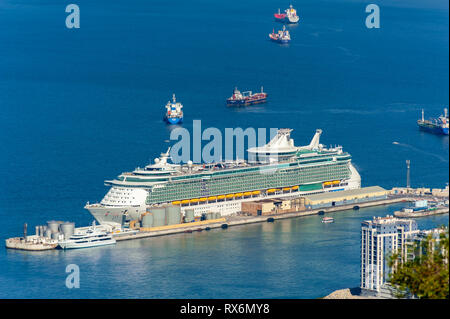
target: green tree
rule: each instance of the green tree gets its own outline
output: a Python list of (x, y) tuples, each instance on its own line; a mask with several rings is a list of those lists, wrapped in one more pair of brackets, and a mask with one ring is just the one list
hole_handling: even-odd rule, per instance
[(447, 227), (440, 235), (439, 239), (432, 238), (431, 234), (425, 239), (413, 245), (408, 250), (408, 255), (414, 257), (401, 256), (397, 253), (393, 254), (388, 261), (392, 271), (389, 276), (389, 281), (396, 291), (396, 297), (402, 298), (409, 295), (413, 295), (419, 298), (430, 299), (449, 299), (449, 266), (448, 262), (449, 244), (449, 233)]

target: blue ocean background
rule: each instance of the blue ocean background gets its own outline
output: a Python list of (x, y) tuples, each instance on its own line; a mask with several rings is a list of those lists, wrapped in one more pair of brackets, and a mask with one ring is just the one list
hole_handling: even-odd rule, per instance
[[(322, 144), (342, 144), (361, 174), (363, 186), (379, 185), (385, 188), (406, 185), (406, 159), (411, 160), (411, 182), (414, 187), (444, 187), (449, 179), (449, 138), (420, 132), (415, 123), (424, 108), (426, 117), (439, 116), (448, 105), (449, 67), (448, 1), (380, 1), (381, 29), (367, 29), (365, 6), (375, 1), (345, 0), (315, 0), (291, 1), (301, 17), (299, 25), (288, 26), (293, 40), (289, 45), (279, 45), (268, 41), (268, 33), (283, 26), (273, 20), (273, 13), (288, 6), (290, 2), (262, 0), (229, 1), (221, 0), (164, 1), (136, 0), (113, 2), (101, 0), (77, 1), (81, 11), (81, 29), (65, 28), (65, 3), (56, 0), (0, 1), (0, 240), (19, 235), (25, 221), (31, 229), (52, 219), (75, 221), (77, 225), (87, 225), (93, 218), (82, 208), (86, 202), (100, 201), (107, 191), (103, 181), (146, 164), (167, 149), (171, 129), (162, 122), (164, 106), (174, 92), (184, 105), (184, 128), (192, 129), (192, 120), (201, 119), (203, 128), (289, 127), (297, 145), (308, 144), (316, 128), (322, 128)], [(30, 253), (0, 249), (0, 298), (318, 298), (336, 289), (359, 286), (359, 227), (361, 220), (390, 213), (400, 207), (390, 206), (335, 214), (336, 223), (324, 226), (316, 216), (266, 224), (237, 227), (226, 230), (140, 240), (89, 250)], [(226, 108), (225, 101), (234, 88), (257, 91), (262, 85), (269, 94), (269, 103), (258, 106), (238, 109)], [(81, 272), (81, 289), (65, 288), (65, 266), (71, 263), (79, 264)], [(420, 226), (426, 228), (448, 223), (448, 215), (419, 220)]]

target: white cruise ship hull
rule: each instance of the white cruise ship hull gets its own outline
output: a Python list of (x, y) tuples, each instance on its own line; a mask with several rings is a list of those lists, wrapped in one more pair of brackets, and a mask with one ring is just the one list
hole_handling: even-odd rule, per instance
[(130, 220), (137, 219), (147, 210), (145, 204), (141, 206), (135, 207), (128, 206), (120, 207), (115, 207), (107, 206), (100, 204), (94, 204), (92, 205), (87, 205), (84, 207), (88, 210), (98, 223), (103, 224), (106, 222), (113, 222), (123, 224), (125, 218), (128, 216)]
[[(331, 189), (323, 191), (302, 192), (284, 193), (280, 193), (267, 196), (259, 196), (251, 197), (235, 200), (229, 200), (219, 201), (212, 203), (200, 204), (180, 207), (183, 213), (186, 209), (194, 209), (194, 216), (200, 216), (204, 213), (213, 212), (219, 212), (223, 216), (225, 216), (241, 212), (242, 208), (242, 203), (245, 202), (266, 199), (294, 197), (300, 197), (305, 195), (325, 192), (329, 191), (350, 190), (348, 189), (360, 188), (360, 182), (350, 182), (345, 186), (341, 186)], [(101, 225), (110, 222), (115, 222), (123, 224), (124, 214), (130, 210), (130, 207), (115, 208), (99, 205), (91, 205), (91, 207), (86, 207), (92, 215)], [(131, 219), (138, 219), (140, 215), (146, 212), (146, 206), (141, 206), (131, 217)], [(136, 211), (135, 207), (132, 208)]]

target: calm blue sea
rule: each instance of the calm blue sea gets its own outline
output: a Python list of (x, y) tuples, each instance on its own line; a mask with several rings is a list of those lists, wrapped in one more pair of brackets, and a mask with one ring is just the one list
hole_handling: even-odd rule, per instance
[[(293, 41), (288, 45), (279, 45), (268, 41), (268, 33), (283, 26), (273, 21), (272, 13), (288, 6), (290, 1), (255, 0), (233, 1), (131, 0), (127, 1), (77, 0), (81, 10), (81, 28), (68, 30), (65, 26), (65, 3), (56, 0), (0, 1), (0, 221), (0, 239), (20, 235), (24, 221), (32, 228), (53, 219), (75, 221), (78, 226), (87, 225), (93, 219), (83, 207), (87, 201), (99, 201), (107, 191), (103, 181), (147, 163), (167, 149), (170, 130), (162, 121), (164, 106), (174, 92), (184, 105), (186, 128), (191, 129), (193, 119), (202, 119), (202, 127), (255, 127), (289, 127), (297, 144), (308, 144), (316, 128), (323, 129), (322, 144), (342, 144), (361, 174), (363, 186), (379, 185), (386, 188), (405, 185), (406, 175), (405, 160), (411, 159), (411, 181), (413, 186), (442, 187), (449, 181), (449, 138), (420, 132), (415, 124), (423, 107), (426, 116), (439, 116), (449, 102), (449, 14), (448, 1), (406, 1), (392, 0), (380, 1), (381, 29), (365, 28), (365, 5), (378, 1), (346, 0), (314, 0), (292, 1), (301, 18), (299, 25), (289, 27)], [(317, 298), (338, 288), (359, 286), (359, 222), (374, 216), (383, 216), (400, 207), (392, 206), (337, 213), (335, 224), (322, 225), (318, 216), (190, 234), (119, 243), (115, 246), (77, 251), (30, 253), (0, 249), (0, 298)], [(227, 109), (224, 102), (236, 85), (243, 90), (258, 90), (262, 84), (269, 95), (269, 103), (245, 109)], [(72, 263), (79, 264), (81, 273), (81, 288), (69, 290), (65, 286), (65, 266)], [(448, 223), (448, 215), (418, 220), (419, 226), (426, 228)]]

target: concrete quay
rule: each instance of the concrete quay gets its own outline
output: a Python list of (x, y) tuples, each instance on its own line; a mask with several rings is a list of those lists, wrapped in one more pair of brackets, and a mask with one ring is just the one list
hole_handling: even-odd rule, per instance
[(292, 218), (319, 214), (319, 212), (328, 213), (347, 210), (351, 210), (358, 206), (358, 209), (361, 208), (385, 205), (389, 205), (402, 202), (414, 201), (415, 199), (407, 197), (395, 196), (395, 197), (382, 200), (371, 201), (355, 204), (337, 206), (311, 210), (306, 210), (295, 212), (283, 213), (261, 216), (252, 216), (238, 215), (228, 216), (224, 218), (213, 220), (207, 220), (199, 222), (174, 225), (157, 227), (146, 229), (128, 234), (124, 232), (117, 234), (113, 234), (114, 238), (118, 241), (138, 239), (175, 234), (180, 233), (199, 231), (216, 228), (225, 228), (231, 226), (237, 226), (241, 225), (265, 222), (273, 220)]
[(227, 221), (226, 218), (219, 218), (221, 219), (206, 220), (197, 222), (180, 224), (164, 226), (149, 228), (141, 228), (141, 230), (136, 232), (124, 232), (113, 234), (113, 237), (118, 241), (137, 239), (160, 236), (169, 235), (178, 233), (182, 233), (198, 231), (202, 231), (207, 229), (220, 228), (223, 224), (227, 225)]
[(6, 248), (13, 249), (32, 251), (41, 251), (54, 249), (57, 247), (58, 243), (56, 240), (48, 239), (42, 237), (34, 236), (29, 236), (25, 237), (18, 237), (10, 238), (5, 240), (5, 244)]
[(434, 210), (417, 211), (413, 212), (398, 211), (394, 212), (394, 216), (400, 218), (415, 218), (424, 217), (441, 214), (448, 214), (449, 212), (449, 207), (441, 207), (443, 208), (438, 208)]

